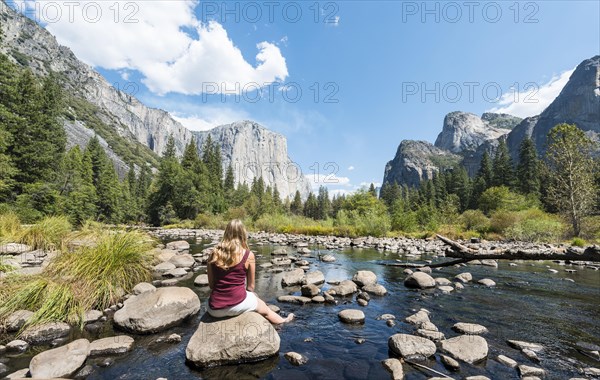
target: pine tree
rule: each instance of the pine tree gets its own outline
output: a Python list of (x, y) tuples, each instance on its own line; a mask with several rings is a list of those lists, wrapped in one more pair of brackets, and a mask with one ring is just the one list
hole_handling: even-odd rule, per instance
[(273, 189), (273, 199), (274, 207), (276, 212), (281, 212), (284, 206), (281, 199), (281, 196), (278, 189), (276, 184), (274, 184)]
[(297, 190), (295, 193), (293, 200), (290, 205), (290, 211), (295, 215), (299, 215), (303, 214), (303, 205), (300, 192)]
[(318, 207), (317, 216), (316, 214), (317, 219), (325, 220), (330, 213), (331, 209), (331, 201), (330, 201), (327, 188), (324, 186), (320, 186), (317, 198)]
[(227, 206), (230, 207), (232, 202), (232, 198), (234, 194), (235, 190), (235, 180), (234, 175), (233, 168), (230, 164), (227, 169), (225, 176), (224, 183), (224, 195)]
[(449, 184), (451, 189), (450, 193), (457, 195), (459, 199), (461, 212), (467, 209), (469, 205), (470, 201), (471, 193), (471, 184), (470, 179), (467, 172), (465, 168), (461, 166), (457, 166), (452, 170), (451, 179)]
[(186, 146), (181, 160), (181, 165), (183, 169), (191, 172), (195, 172), (198, 168), (201, 161), (198, 151), (196, 142), (193, 136), (191, 140)]
[(153, 192), (150, 195), (150, 200), (148, 206), (148, 213), (151, 224), (160, 225), (165, 219), (165, 215), (170, 217), (174, 212), (174, 196), (182, 196), (179, 194), (175, 194), (175, 191), (178, 179), (183, 171), (180, 164), (175, 155), (175, 145), (173, 137), (170, 136), (162, 156)]
[(318, 201), (315, 195), (311, 192), (308, 197), (304, 205), (304, 211), (303, 209), (304, 216), (314, 219), (318, 219), (318, 207), (319, 209)]
[(74, 223), (81, 223), (87, 220), (96, 218), (97, 212), (96, 205), (97, 201), (96, 192), (93, 182), (93, 177), (91, 163), (88, 157), (84, 157), (79, 147), (76, 145), (68, 151), (64, 158), (61, 173), (61, 187), (60, 192), (64, 200), (62, 208), (65, 214), (69, 216)]
[(507, 147), (505, 138), (501, 138), (493, 161), (492, 168), (493, 171), (492, 186), (505, 186), (513, 189), (515, 182), (515, 175), (513, 162)]
[(538, 198), (540, 194), (540, 162), (537, 156), (536, 148), (531, 139), (527, 137), (521, 142), (519, 153), (519, 163), (517, 167), (517, 177), (519, 190), (524, 194), (530, 194)]
[(371, 183), (368, 192), (369, 190), (369, 192), (372, 196), (377, 197), (377, 192), (375, 187), (373, 183)]
[(477, 209), (480, 196), (493, 184), (493, 178), (492, 165), (489, 156), (486, 150), (483, 155), (481, 160), (479, 169), (473, 181), (473, 186), (471, 199), (469, 204), (469, 208), (473, 209)]
[(343, 209), (345, 200), (345, 195), (342, 194), (338, 196), (334, 196), (331, 203), (332, 203), (330, 216), (333, 218), (336, 218), (339, 211)]

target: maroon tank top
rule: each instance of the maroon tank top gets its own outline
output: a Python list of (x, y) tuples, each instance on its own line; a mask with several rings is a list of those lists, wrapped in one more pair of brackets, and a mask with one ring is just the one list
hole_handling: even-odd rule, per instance
[(247, 272), (245, 267), (245, 263), (251, 251), (246, 250), (242, 260), (237, 264), (227, 270), (221, 268), (214, 264), (210, 264), (213, 276), (213, 287), (209, 299), (209, 307), (214, 310), (222, 309), (237, 305), (246, 299), (246, 278)]

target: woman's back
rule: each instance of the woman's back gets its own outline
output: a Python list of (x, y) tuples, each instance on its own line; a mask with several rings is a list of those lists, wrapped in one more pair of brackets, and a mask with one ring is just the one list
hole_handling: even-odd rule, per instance
[(213, 275), (213, 286), (209, 301), (209, 307), (214, 310), (221, 309), (236, 305), (243, 301), (246, 296), (246, 279), (247, 273), (245, 264), (251, 251), (246, 250), (241, 261), (237, 264), (226, 270), (212, 263), (209, 264)]

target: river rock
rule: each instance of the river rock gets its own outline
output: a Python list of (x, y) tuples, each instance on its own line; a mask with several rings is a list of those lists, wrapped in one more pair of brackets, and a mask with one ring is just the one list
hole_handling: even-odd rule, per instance
[(301, 269), (297, 268), (284, 273), (284, 274), (281, 281), (282, 286), (290, 286), (294, 285), (301, 284), (302, 280), (304, 276), (304, 271)]
[(464, 289), (464, 285), (460, 282), (455, 282), (454, 285), (456, 290), (462, 290)]
[(364, 313), (360, 310), (356, 309), (346, 309), (339, 312), (338, 315), (339, 318), (342, 322), (351, 324), (354, 323), (364, 323), (365, 319), (365, 317)]
[(96, 322), (101, 318), (103, 317), (103, 312), (102, 312), (98, 310), (88, 310), (84, 315), (84, 323), (87, 324)]
[(278, 313), (279, 313), (281, 309), (276, 305), (270, 304), (267, 305), (273, 312)]
[(498, 264), (496, 260), (491, 260), (483, 259), (485, 260), (481, 260), (481, 264), (484, 266), (494, 267), (497, 268), (498, 266)]
[(436, 285), (441, 286), (447, 286), (452, 285), (452, 281), (446, 278), (441, 278), (439, 277), (434, 279), (436, 283)]
[(336, 260), (336, 259), (333, 255), (329, 254), (327, 254), (321, 257), (321, 261), (326, 262), (335, 262)]
[(6, 348), (6, 352), (12, 354), (26, 352), (29, 347), (29, 345), (26, 341), (18, 339), (19, 340), (14, 340), (7, 343), (5, 347)]
[(33, 312), (26, 310), (19, 310), (12, 313), (7, 317), (6, 322), (6, 331), (11, 332), (15, 332), (21, 329), (25, 324), (34, 314)]
[(437, 342), (442, 340), (445, 339), (445, 335), (441, 332), (431, 330), (421, 329), (417, 329), (416, 334), (417, 335), (421, 337), (426, 338), (432, 341)]
[(492, 287), (496, 286), (495, 280), (494, 282), (493, 280), (486, 278), (482, 279), (481, 279), (477, 282), (480, 284), (488, 287)]
[(590, 367), (583, 369), (584, 374), (588, 376), (599, 377), (600, 377), (600, 369), (598, 368)]
[(504, 355), (498, 355), (497, 357), (497, 361), (506, 366), (511, 368), (515, 368), (516, 367), (518, 363), (514, 360)]
[(318, 295), (311, 298), (312, 302), (315, 303), (323, 303), (325, 302), (325, 298), (322, 296)]
[(418, 289), (432, 288), (436, 286), (436, 282), (431, 276), (426, 273), (422, 272), (415, 272), (409, 276), (404, 280), (404, 285), (409, 288), (420, 288)]
[(134, 339), (128, 336), (124, 335), (115, 336), (99, 339), (91, 342), (90, 347), (90, 356), (96, 356), (111, 355), (122, 354), (131, 351), (133, 348), (134, 343)]
[(522, 341), (514, 340), (507, 340), (507, 342), (511, 347), (516, 348), (520, 350), (527, 349), (529, 349), (535, 352), (539, 352), (539, 351), (543, 350), (543, 346), (539, 344)]
[(276, 266), (287, 266), (291, 265), (292, 262), (291, 259), (290, 259), (286, 257), (277, 257), (271, 260), (271, 264), (275, 265)]
[(440, 346), (441, 350), (447, 353), (454, 358), (469, 363), (476, 363), (486, 358), (488, 353), (488, 345), (485, 339), (476, 335), (464, 335), (441, 341)]
[(470, 273), (466, 272), (458, 274), (454, 278), (457, 280), (463, 283), (467, 283), (471, 281), (472, 281), (472, 276)]
[(526, 357), (531, 361), (535, 363), (539, 363), (540, 361), (541, 360), (539, 358), (535, 352), (529, 349), (524, 349), (520, 352), (522, 352), (525, 357)]
[(182, 287), (168, 287), (164, 288), (160, 288), (153, 292), (149, 292), (141, 294), (125, 304), (123, 308), (117, 311), (114, 315), (114, 323), (119, 327), (135, 333), (153, 333), (161, 331), (178, 324), (185, 319), (197, 313), (200, 309), (200, 301), (198, 297), (191, 289)]
[(305, 304), (309, 303), (313, 300), (312, 299), (307, 297), (302, 296), (284, 295), (277, 298), (278, 302), (288, 303), (301, 304)]
[(277, 332), (270, 323), (258, 313), (248, 312), (232, 318), (222, 319), (212, 318), (208, 313), (204, 314), (196, 331), (190, 340), (186, 349), (186, 359), (195, 366), (202, 367), (249, 362), (255, 362), (278, 354), (280, 346), (280, 338)]
[(483, 334), (488, 332), (487, 328), (483, 326), (478, 324), (468, 323), (459, 322), (459, 323), (454, 324), (452, 328), (456, 331), (462, 334), (471, 335), (478, 335)]
[(383, 314), (378, 317), (377, 316), (377, 320), (383, 320), (385, 321), (390, 320), (394, 320), (396, 319), (395, 315), (386, 313), (387, 314)]
[[(16, 379), (23, 379), (28, 377), (29, 372), (29, 368), (26, 368), (16, 371), (4, 376), (3, 379), (9, 380)], [(1, 372), (0, 370), (0, 374), (1, 376)]]
[(425, 322), (430, 322), (429, 318), (429, 314), (425, 311), (423, 310), (419, 310), (418, 312), (410, 316), (405, 318), (405, 322), (415, 325), (420, 325)]
[(429, 321), (423, 321), (418, 325), (420, 329), (421, 329), (438, 332), (438, 329), (436, 325)]
[(195, 264), (195, 260), (193, 256), (189, 254), (180, 254), (182, 255), (177, 255), (172, 257), (172, 258), (168, 261), (173, 264), (178, 268), (190, 268), (194, 266)]
[(296, 352), (287, 352), (284, 356), (290, 363), (296, 366), (300, 366), (306, 364), (309, 360), (304, 356)]
[(175, 268), (163, 274), (163, 276), (167, 277), (171, 277), (176, 278), (185, 276), (187, 273), (186, 269), (182, 268)]
[(339, 285), (333, 286), (329, 289), (334, 292), (335, 292), (335, 295), (340, 296), (346, 296), (355, 293), (358, 289), (356, 285), (357, 284), (352, 281), (348, 280), (342, 280)]
[(319, 285), (325, 282), (325, 277), (321, 271), (316, 270), (316, 271), (306, 273), (302, 279), (302, 285), (306, 285), (310, 284)]
[(166, 248), (169, 249), (181, 252), (181, 251), (185, 251), (190, 249), (190, 245), (187, 241), (183, 240), (179, 240), (181, 241), (176, 241), (170, 242), (166, 244)]
[(434, 355), (436, 351), (436, 346), (431, 340), (421, 337), (405, 334), (395, 334), (389, 338), (388, 343), (390, 350), (401, 357), (408, 359), (423, 359)]
[(454, 289), (452, 286), (438, 286), (438, 289), (444, 294), (448, 294), (455, 290)]
[(432, 271), (431, 267), (427, 266), (423, 266), (423, 267), (416, 268), (416, 271), (425, 273), (429, 274), (433, 272)]
[(287, 256), (287, 250), (284, 248), (278, 248), (271, 252), (271, 255), (277, 256), (279, 255), (283, 255)]
[(302, 296), (308, 297), (312, 297), (316, 296), (320, 293), (320, 289), (315, 285), (314, 284), (311, 284), (307, 285), (303, 285), (301, 288), (301, 292)]
[(177, 251), (170, 249), (162, 249), (158, 255), (157, 254), (157, 259), (161, 261), (162, 262), (167, 262), (173, 257), (177, 255)]
[(163, 274), (168, 272), (176, 268), (176, 267), (173, 263), (169, 262), (163, 262), (153, 267), (154, 271), (160, 274)]
[(157, 290), (155, 286), (151, 284), (146, 282), (143, 282), (138, 284), (132, 289), (132, 294), (137, 295), (144, 293), (153, 291)]
[(451, 370), (455, 371), (460, 369), (460, 365), (457, 361), (450, 357), (442, 354), (440, 357), (441, 361), (445, 367)]
[(377, 276), (371, 271), (362, 270), (360, 271), (359, 271), (353, 276), (352, 281), (353, 281), (360, 287), (377, 283)]
[(54, 378), (69, 377), (73, 375), (77, 370), (83, 366), (90, 352), (90, 342), (86, 339), (79, 339), (61, 347), (45, 351), (33, 357), (29, 365), (29, 371), (32, 378), (44, 378), (49, 379)]
[(28, 327), (21, 336), (21, 338), (31, 344), (44, 344), (60, 338), (67, 337), (71, 331), (71, 327), (67, 324), (63, 322), (52, 322), (34, 326)]
[(194, 285), (199, 286), (208, 286), (209, 284), (208, 275), (206, 274), (201, 274), (197, 276), (194, 281)]
[(532, 376), (541, 376), (541, 377), (545, 376), (545, 370), (541, 368), (524, 365), (519, 365), (518, 367), (521, 377)]
[(390, 373), (392, 380), (402, 380), (404, 379), (404, 375), (402, 363), (401, 361), (395, 358), (390, 358), (382, 361), (382, 364), (386, 370)]
[(363, 291), (377, 296), (384, 296), (387, 292), (386, 288), (383, 286), (379, 284), (369, 284), (371, 285), (367, 285), (362, 288)]

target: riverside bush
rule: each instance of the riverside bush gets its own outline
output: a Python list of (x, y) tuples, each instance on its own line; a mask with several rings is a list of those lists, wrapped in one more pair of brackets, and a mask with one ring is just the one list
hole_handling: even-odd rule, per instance
[(483, 211), (486, 215), (490, 215), (494, 211), (499, 210), (518, 211), (523, 210), (537, 206), (535, 199), (526, 197), (520, 194), (513, 192), (507, 187), (503, 186), (492, 187), (484, 191), (479, 200), (479, 209)]
[(72, 227), (67, 217), (63, 216), (51, 216), (43, 219), (31, 226), (24, 229), (20, 235), (19, 242), (28, 245), (34, 250), (40, 249), (45, 250), (60, 249), (64, 238), (70, 233)]
[(516, 219), (515, 223), (504, 230), (504, 237), (511, 239), (533, 242), (550, 241), (556, 241), (560, 240), (564, 232), (564, 225), (556, 216), (548, 214), (538, 209), (530, 209), (516, 212)]
[(459, 222), (461, 226), (464, 230), (469, 230), (476, 231), (480, 233), (484, 233), (489, 230), (491, 225), (490, 220), (481, 210), (466, 210), (459, 218)]

